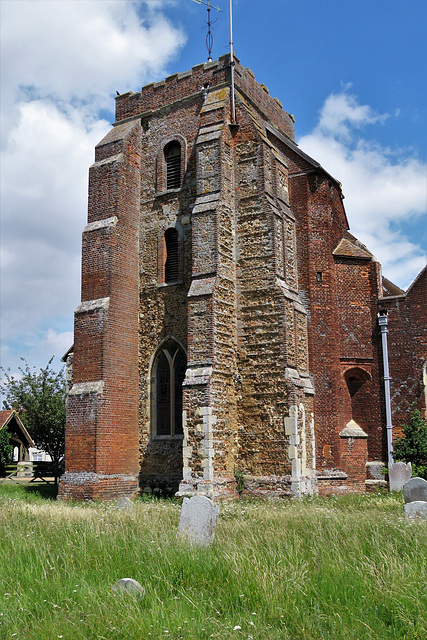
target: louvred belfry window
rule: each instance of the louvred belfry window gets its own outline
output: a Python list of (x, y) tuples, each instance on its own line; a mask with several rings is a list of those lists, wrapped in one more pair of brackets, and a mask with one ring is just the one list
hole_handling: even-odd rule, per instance
[(186, 357), (182, 348), (173, 340), (169, 340), (159, 351), (154, 362), (154, 403), (152, 416), (154, 424), (154, 433), (159, 436), (179, 435), (183, 433), (182, 416), (182, 385), (184, 380), (186, 368)]
[(166, 145), (164, 151), (166, 167), (166, 189), (176, 189), (180, 187), (181, 181), (181, 147), (180, 143), (176, 141), (173, 141)]
[(178, 235), (178, 231), (174, 228), (166, 229), (165, 236), (166, 251), (165, 274), (165, 283), (174, 282), (178, 281), (178, 252), (179, 248)]

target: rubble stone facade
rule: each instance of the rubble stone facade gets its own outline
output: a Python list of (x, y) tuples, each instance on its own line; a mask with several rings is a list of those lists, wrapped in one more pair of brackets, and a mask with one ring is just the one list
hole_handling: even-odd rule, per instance
[[(116, 124), (96, 148), (95, 164), (90, 169), (88, 223), (83, 233), (82, 302), (76, 312), (73, 376), (67, 407), (66, 468), (59, 490), (60, 498), (112, 498), (160, 488), (185, 496), (197, 492), (216, 497), (234, 497), (239, 489), (248, 495), (299, 495), (314, 491), (364, 491), (367, 461), (386, 460), (380, 341), (377, 325), (378, 304), (383, 295), (380, 265), (371, 253), (349, 233), (340, 184), (294, 143), (294, 120), (238, 60), (235, 66), (236, 120), (231, 121), (229, 55), (116, 98)], [(411, 353), (411, 337), (407, 335), (407, 351)], [(423, 360), (420, 352), (414, 372)]]

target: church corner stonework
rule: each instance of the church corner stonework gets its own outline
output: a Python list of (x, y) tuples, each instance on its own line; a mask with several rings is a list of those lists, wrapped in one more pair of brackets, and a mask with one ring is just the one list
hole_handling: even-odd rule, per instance
[[(82, 241), (82, 302), (76, 310), (72, 381), (67, 402), (66, 471), (60, 482), (60, 499), (112, 499), (141, 492), (162, 491), (180, 496), (203, 494), (214, 499), (243, 495), (282, 496), (366, 490), (368, 477), (366, 464), (386, 459), (381, 347), (377, 324), (378, 308), (386, 306), (396, 326), (402, 326), (402, 303), (384, 295), (380, 266), (372, 254), (349, 231), (340, 184), (295, 144), (293, 119), (238, 60), (235, 66), (236, 123), (230, 120), (230, 56), (217, 60), (116, 97), (116, 124), (96, 148), (95, 162), (90, 169), (88, 221)], [(418, 307), (417, 289), (404, 301), (405, 319)], [(426, 358), (420, 350), (413, 373), (422, 365)], [(410, 353), (413, 346), (406, 340), (404, 347)]]

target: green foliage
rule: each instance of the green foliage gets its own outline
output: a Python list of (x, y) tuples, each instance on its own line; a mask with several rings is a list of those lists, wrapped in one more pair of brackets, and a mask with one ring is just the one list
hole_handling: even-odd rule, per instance
[(236, 467), (234, 469), (234, 476), (236, 481), (236, 485), (237, 491), (240, 495), (243, 493), (244, 489), (244, 476), (243, 472)]
[(4, 476), (5, 474), (6, 465), (10, 462), (13, 450), (13, 447), (10, 443), (10, 434), (6, 428), (0, 430), (0, 477)]
[(66, 388), (65, 378), (63, 370), (56, 372), (51, 366), (52, 358), (46, 366), (38, 371), (30, 368), (26, 360), (24, 366), (19, 368), (19, 377), (13, 376), (2, 368), (4, 379), (0, 384), (0, 391), (5, 397), (3, 403), (4, 409), (15, 409), (23, 423), (29, 432), (36, 446), (49, 454), (57, 465), (64, 454), (65, 442), (65, 410)]
[(393, 444), (393, 456), (396, 461), (412, 462), (412, 475), (421, 477), (427, 480), (427, 424), (419, 410), (413, 409), (410, 415), (409, 423), (402, 427), (403, 436), (395, 440)]

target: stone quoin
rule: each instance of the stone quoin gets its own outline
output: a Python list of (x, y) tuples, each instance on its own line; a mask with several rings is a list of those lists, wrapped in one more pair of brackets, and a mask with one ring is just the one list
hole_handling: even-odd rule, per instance
[(295, 144), (294, 119), (241, 62), (235, 60), (235, 123), (230, 114), (230, 59), (227, 55), (116, 98), (116, 123), (96, 148), (95, 161), (90, 169), (88, 222), (83, 232), (82, 263), (82, 301), (75, 314), (72, 378), (67, 403), (65, 473), (60, 480), (60, 499), (113, 499), (159, 488), (184, 497), (202, 493), (212, 498), (242, 495), (289, 496), (301, 494), (360, 491), (384, 481), (368, 474), (387, 459), (381, 340), (377, 314), (388, 312), (392, 404), (397, 399), (399, 411), (415, 402), (425, 411), (426, 311), (426, 269), (406, 293), (382, 278), (381, 266), (369, 250), (350, 233), (340, 183)]

